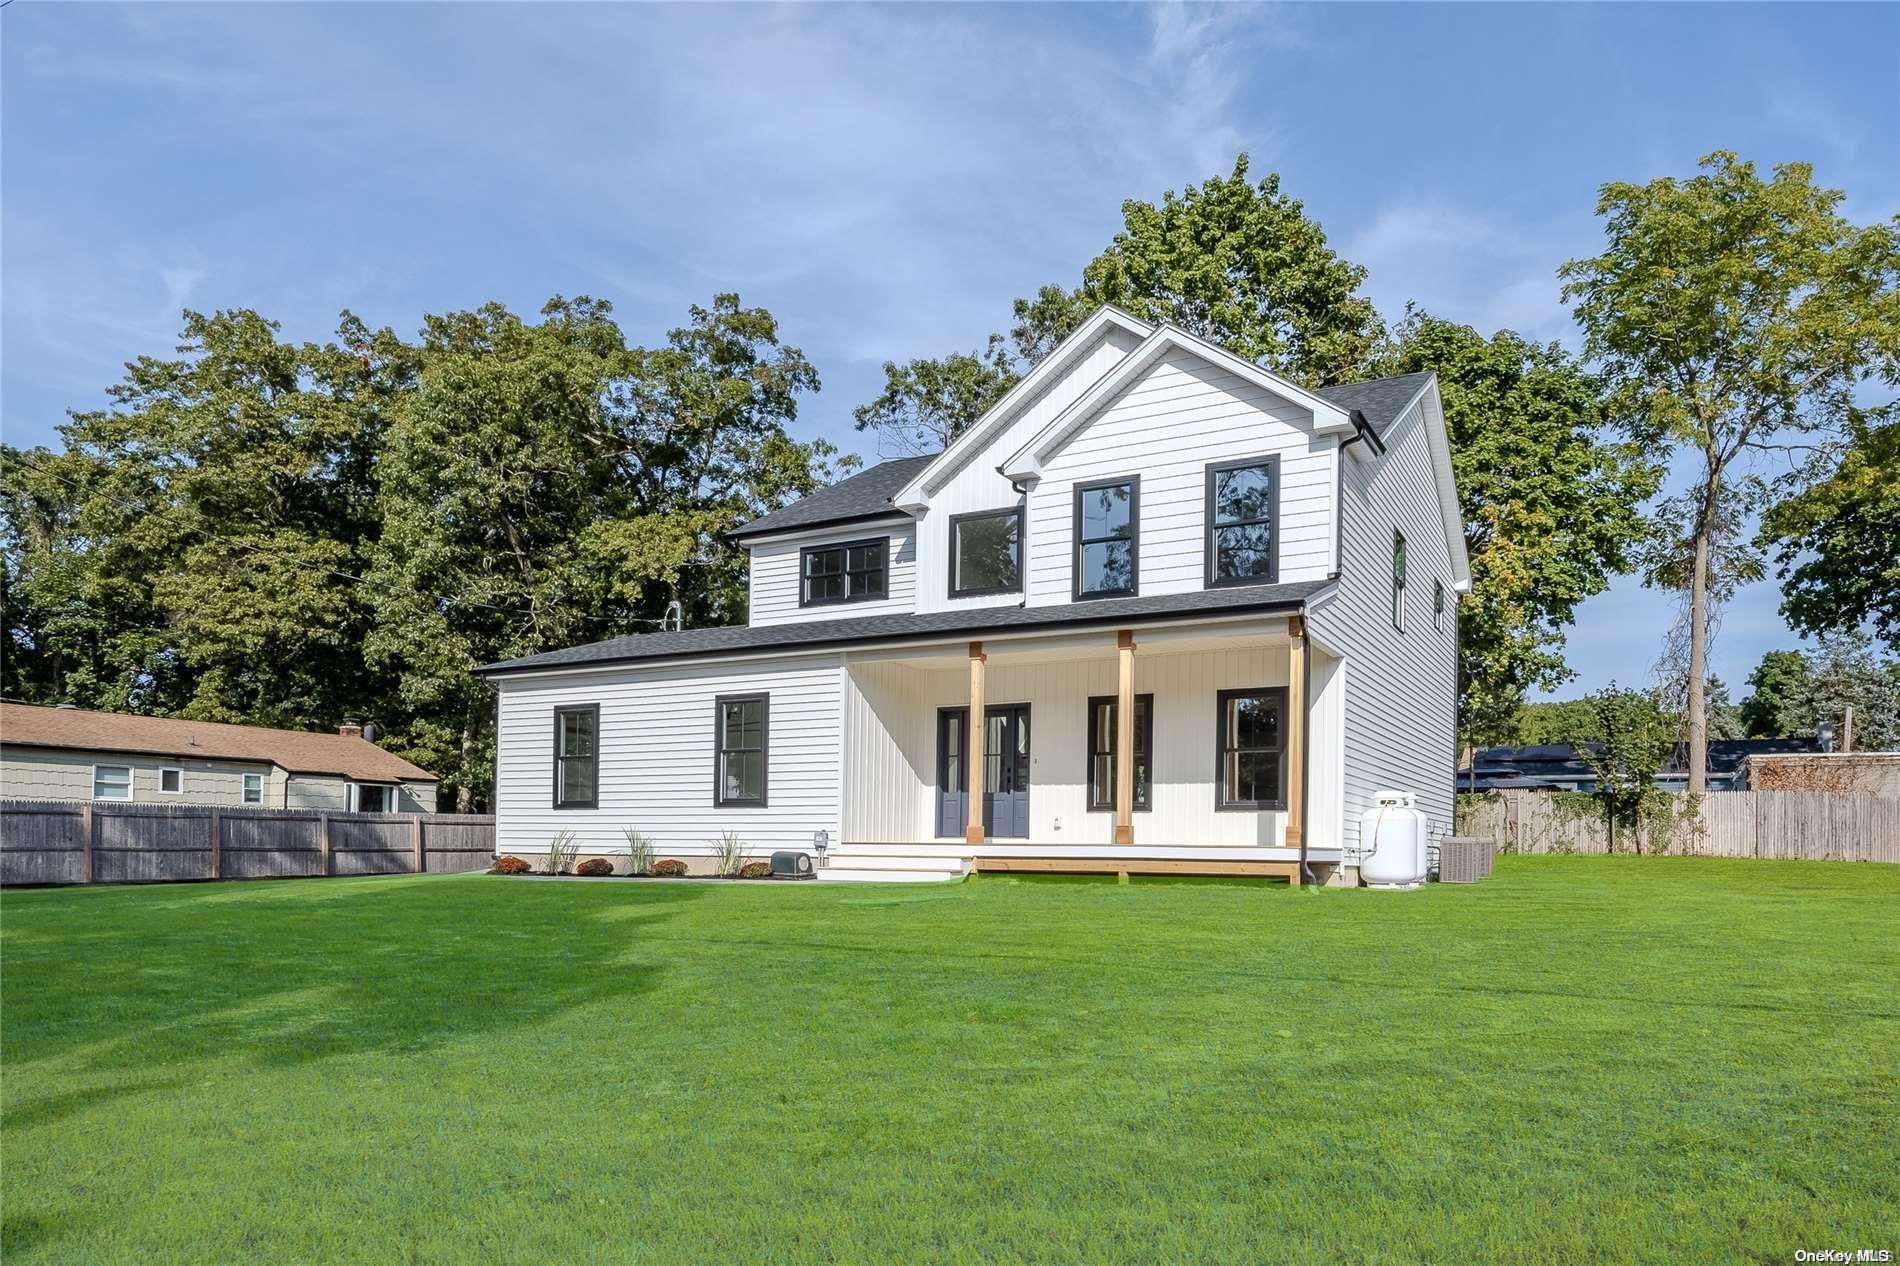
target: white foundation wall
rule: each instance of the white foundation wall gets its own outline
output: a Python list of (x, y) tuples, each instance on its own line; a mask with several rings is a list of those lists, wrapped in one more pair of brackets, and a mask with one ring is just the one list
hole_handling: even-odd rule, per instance
[[(1288, 650), (1283, 644), (1227, 651), (1136, 654), (1135, 692), (1155, 695), (1152, 808), (1134, 813), (1135, 846), (1278, 846), (1284, 842), (1285, 813), (1276, 811), (1217, 811), (1214, 784), (1217, 692), (1227, 688), (1287, 685)], [(934, 840), (938, 709), (968, 706), (968, 665), (946, 662), (942, 669), (922, 669), (908, 664), (865, 660), (849, 663), (845, 691), (845, 771), (844, 840), (848, 843), (920, 843)], [(1029, 703), (1031, 734), (1030, 837), (1032, 842), (1056, 845), (1112, 845), (1113, 813), (1087, 810), (1086, 700), (1117, 692), (1117, 660), (1106, 656), (1080, 660), (1055, 659), (1012, 666), (993, 657), (986, 675), (986, 700), (990, 706)], [(1314, 674), (1310, 847), (1337, 847), (1341, 793), (1339, 689), (1343, 681), (1331, 660)]]
[[(720, 664), (716, 661), (498, 681), (497, 851), (530, 858), (545, 851), (558, 831), (573, 831), (582, 855), (624, 853), (623, 828), (636, 828), (652, 840), (659, 855), (688, 859), (707, 855), (721, 831), (736, 831), (753, 857), (784, 847), (810, 851), (815, 830), (840, 838), (841, 662), (837, 656)], [(714, 698), (720, 694), (769, 693), (767, 805), (760, 808), (714, 807)], [(600, 705), (599, 808), (590, 810), (553, 809), (553, 709), (580, 704)]]
[(1311, 412), (1186, 352), (1175, 352), (1159, 360), (1075, 432), (1048, 461), (1028, 498), (1029, 558), (1028, 605), (1070, 603), (1074, 584), (1074, 488), (1080, 483), (1139, 476), (1138, 586), (1142, 596), (1202, 591), (1205, 587), (1206, 471), (1210, 464), (1263, 456), (1280, 459), (1275, 548), (1280, 582), (1322, 579), (1333, 571), (1337, 440), (1312, 434)]

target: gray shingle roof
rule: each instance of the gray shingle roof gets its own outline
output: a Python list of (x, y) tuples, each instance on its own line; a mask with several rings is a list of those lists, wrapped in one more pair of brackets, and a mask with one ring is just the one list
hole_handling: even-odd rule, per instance
[(896, 459), (880, 463), (828, 487), (819, 490), (779, 510), (764, 514), (727, 534), (734, 540), (768, 533), (897, 514), (892, 498), (937, 455)]
[(1394, 422), (1431, 376), (1429, 372), (1419, 372), (1318, 389), (1315, 394), (1335, 405), (1362, 413), (1374, 430), (1382, 435), (1390, 424)]
[(987, 633), (1075, 626), (1112, 626), (1138, 618), (1292, 610), (1332, 582), (1319, 580), (1025, 608), (1014, 606), (894, 614), (766, 626), (727, 626), (630, 636), (481, 666), (478, 676), (529, 669), (690, 659), (759, 650), (812, 648), (928, 637), (963, 637)]

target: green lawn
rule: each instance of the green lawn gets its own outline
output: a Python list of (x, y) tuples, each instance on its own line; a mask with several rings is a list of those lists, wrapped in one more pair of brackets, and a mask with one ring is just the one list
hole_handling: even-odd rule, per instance
[(554, 884), (469, 876), (8, 892), (0, 902), (5, 1261), (760, 1261), (1791, 1261), (1796, 1248), (1900, 1247), (1900, 866), (1654, 859), (1506, 858), (1486, 884), (1409, 893), (1299, 892), (1265, 884), (985, 880), (949, 887)]

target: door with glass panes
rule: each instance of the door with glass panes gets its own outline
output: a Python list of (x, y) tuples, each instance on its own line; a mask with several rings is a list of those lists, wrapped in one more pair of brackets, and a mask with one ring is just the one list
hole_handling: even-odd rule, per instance
[[(1027, 838), (1029, 833), (1030, 750), (1030, 712), (1027, 703), (986, 708), (983, 812), (986, 834), (992, 838)], [(939, 711), (936, 832), (940, 838), (960, 837), (966, 832), (968, 809), (968, 709), (946, 709)]]

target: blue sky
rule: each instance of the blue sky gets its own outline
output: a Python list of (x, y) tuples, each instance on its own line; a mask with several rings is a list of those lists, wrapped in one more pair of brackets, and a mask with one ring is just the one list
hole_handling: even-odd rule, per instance
[[(1226, 171), (1241, 149), (1304, 201), (1344, 255), (1371, 268), (1369, 291), (1390, 317), (1410, 298), (1456, 320), (1575, 344), (1553, 269), (1599, 244), (1594, 191), (1603, 181), (1688, 173), (1706, 150), (1731, 147), (1761, 163), (1810, 160), (1862, 223), (1900, 211), (1900, 112), (1891, 82), (1900, 6), (1507, 6), (787, 8), (391, 5), (54, 5), (22, 0), (0, 11), (0, 322), (0, 427), (11, 444), (49, 443), (65, 409), (97, 406), (123, 360), (173, 346), (179, 308), (257, 307), (296, 337), (327, 337), (341, 308), (412, 333), (422, 315), (497, 299), (530, 313), (552, 292), (610, 298), (633, 339), (654, 342), (695, 302), (727, 288), (773, 310), (825, 380), (798, 425), (876, 458), (849, 413), (877, 389), (880, 361), (972, 347), (1006, 323), (1009, 300), (1049, 281), (1071, 283), (1118, 226), (1118, 204)], [(1627, 580), (1585, 606), (1570, 642), (1578, 689), (1646, 678), (1673, 603)], [(1748, 588), (1729, 610), (1715, 648), (1715, 671), (1738, 684), (1764, 649), (1791, 644), (1770, 582)]]

